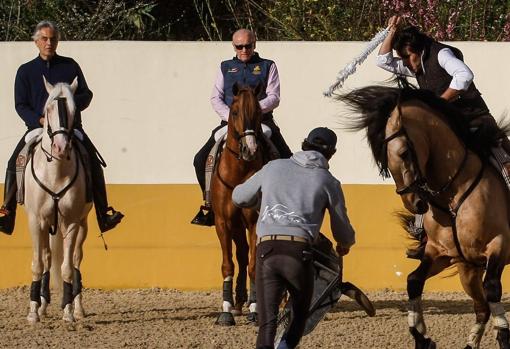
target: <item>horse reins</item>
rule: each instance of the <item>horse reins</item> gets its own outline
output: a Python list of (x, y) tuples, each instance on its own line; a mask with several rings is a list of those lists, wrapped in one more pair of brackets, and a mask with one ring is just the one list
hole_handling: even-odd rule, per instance
[[(239, 147), (241, 148), (241, 141), (244, 137), (252, 135), (258, 140), (257, 133), (253, 130), (249, 129), (240, 134), (234, 128), (234, 133), (236, 141), (239, 143)], [(220, 173), (219, 168), (217, 168), (216, 171), (217, 176), (221, 183), (231, 190), (235, 189), (234, 188), (234, 187), (226, 182), (222, 177)], [(229, 147), (230, 146), (226, 145), (225, 148), (229, 151), (235, 156), (238, 161), (242, 161), (241, 153), (241, 149), (237, 152)]]
[(411, 160), (416, 168), (417, 175), (414, 181), (410, 184), (403, 188), (397, 188), (395, 193), (402, 195), (413, 192), (426, 200), (432, 206), (449, 215), (452, 223), (452, 233), (454, 242), (460, 256), (463, 260), (467, 261), (462, 251), (458, 237), (456, 225), (456, 220), (458, 212), (462, 204), (473, 191), (480, 182), (484, 171), (485, 166), (482, 164), (481, 168), (476, 177), (467, 190), (461, 196), (454, 208), (451, 207), (447, 208), (435, 203), (433, 199), (448, 190), (458, 176), (465, 165), (469, 154), (468, 150), (464, 145), (464, 156), (454, 175), (437, 191), (433, 190), (429, 187), (425, 177), (422, 173), (418, 163), (415, 148), (404, 127), (402, 127), (397, 131), (383, 140), (383, 144), (387, 145), (392, 140), (400, 136), (404, 136), (411, 154)]

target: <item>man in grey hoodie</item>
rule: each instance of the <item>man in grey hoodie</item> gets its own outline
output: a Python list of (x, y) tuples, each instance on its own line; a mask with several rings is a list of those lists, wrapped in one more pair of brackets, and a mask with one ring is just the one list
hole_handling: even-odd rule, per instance
[(333, 131), (323, 126), (312, 130), (302, 144), (302, 152), (297, 152), (289, 159), (279, 159), (270, 162), (245, 182), (234, 189), (232, 197), (234, 204), (241, 207), (255, 206), (260, 201), (260, 213), (257, 225), (257, 254), (256, 271), (257, 305), (259, 327), (256, 348), (273, 348), (277, 324), (277, 317), (282, 294), (286, 289), (290, 294), (294, 317), (278, 348), (294, 348), (298, 344), (303, 333), (313, 292), (314, 276), (312, 254), (310, 246), (318, 236), (326, 208), (330, 215), (332, 234), (337, 243), (336, 249), (340, 256), (346, 255), (355, 241), (355, 234), (347, 216), (344, 198), (340, 183), (329, 171), (328, 161), (336, 151), (337, 136)]

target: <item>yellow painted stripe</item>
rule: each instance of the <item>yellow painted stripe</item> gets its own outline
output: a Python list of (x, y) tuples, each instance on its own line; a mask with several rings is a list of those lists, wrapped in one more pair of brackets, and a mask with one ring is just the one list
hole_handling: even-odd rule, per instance
[[(220, 266), (221, 254), (214, 228), (197, 227), (189, 224), (201, 201), (198, 185), (109, 185), (109, 201), (118, 209), (125, 213), (126, 217), (119, 227), (105, 235), (109, 249), (104, 251), (93, 212), (89, 217), (90, 232), (85, 245), (85, 255), (82, 267), (83, 280), (86, 287), (112, 288), (163, 287), (191, 290), (219, 288), (221, 284)], [(405, 247), (408, 241), (393, 212), (401, 208), (400, 199), (395, 195), (393, 186), (381, 185), (345, 185), (344, 190), (350, 217), (357, 234), (357, 243), (345, 259), (344, 278), (366, 289), (406, 289), (406, 275), (418, 266), (418, 261), (405, 259)], [(22, 206), (18, 211), (16, 231), (12, 236), (0, 235), (0, 288), (28, 284), (30, 280), (31, 246), (24, 211)], [(427, 282), (426, 290), (462, 290), (458, 278), (442, 278), (447, 272)], [(504, 285), (510, 285), (510, 277), (505, 273), (503, 281)], [(326, 235), (331, 236), (327, 221), (323, 228)]]

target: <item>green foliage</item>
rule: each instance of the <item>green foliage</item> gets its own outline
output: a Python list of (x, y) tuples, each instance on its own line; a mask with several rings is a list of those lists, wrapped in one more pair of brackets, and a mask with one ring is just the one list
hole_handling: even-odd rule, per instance
[(420, 26), (423, 30), (440, 40), (483, 40), (510, 41), (510, 0), (128, 0), (124, 1), (106, 0), (1, 0), (0, 5), (0, 39), (6, 41), (29, 40), (36, 23), (43, 19), (53, 20), (61, 27), (64, 38), (68, 40), (229, 40), (236, 29), (243, 27), (251, 29), (256, 33), (259, 40), (311, 40), (315, 41), (368, 40), (380, 29), (386, 26), (387, 19), (392, 15), (399, 14), (412, 24)]
[(44, 19), (55, 21), (59, 26), (64, 39), (71, 40), (96, 40), (125, 39), (130, 40), (143, 39), (146, 31), (146, 24), (155, 19), (151, 13), (156, 5), (154, 1), (141, 0), (127, 1), (103, 0), (79, 0), (75, 1), (59, 0), (47, 0), (43, 1), (29, 0), (5, 0), (0, 3), (0, 29), (5, 41), (30, 40), (33, 29), (38, 22)]

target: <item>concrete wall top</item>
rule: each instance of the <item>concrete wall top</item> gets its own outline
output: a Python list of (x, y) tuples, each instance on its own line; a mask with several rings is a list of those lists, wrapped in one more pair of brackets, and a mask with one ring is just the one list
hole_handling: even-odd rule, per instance
[[(219, 119), (210, 106), (209, 98), (220, 61), (231, 58), (234, 54), (230, 42), (68, 42), (62, 41), (59, 46), (59, 54), (72, 57), (80, 64), (94, 97), (90, 106), (83, 114), (84, 127), (108, 162), (106, 173), (108, 183), (196, 183), (192, 162), (195, 153), (202, 146)], [(344, 107), (337, 102), (322, 96), (322, 92), (333, 82), (337, 73), (364, 49), (365, 42), (257, 42), (257, 50), (261, 56), (274, 60), (280, 73), (281, 85), (281, 105), (275, 112), (275, 118), (291, 148), (298, 151), (301, 142), (311, 128), (324, 125), (336, 129), (340, 141), (339, 151), (331, 163), (332, 172), (344, 183), (357, 184), (393, 183), (379, 178), (363, 134), (353, 134), (340, 129), (341, 116), (347, 113)], [(457, 42), (453, 44), (463, 51), (467, 62), (475, 74), (475, 82), (497, 119), (510, 105), (505, 86), (510, 80), (510, 68), (503, 63), (510, 54), (510, 43)], [(23, 123), (14, 110), (13, 91), (14, 79), (18, 66), (35, 57), (38, 52), (32, 42), (0, 43), (3, 61), (0, 67), (0, 167), (4, 168), (13, 148), (24, 131)], [(383, 82), (392, 76), (374, 65), (376, 53), (372, 53), (356, 73), (348, 79), (342, 91)]]

